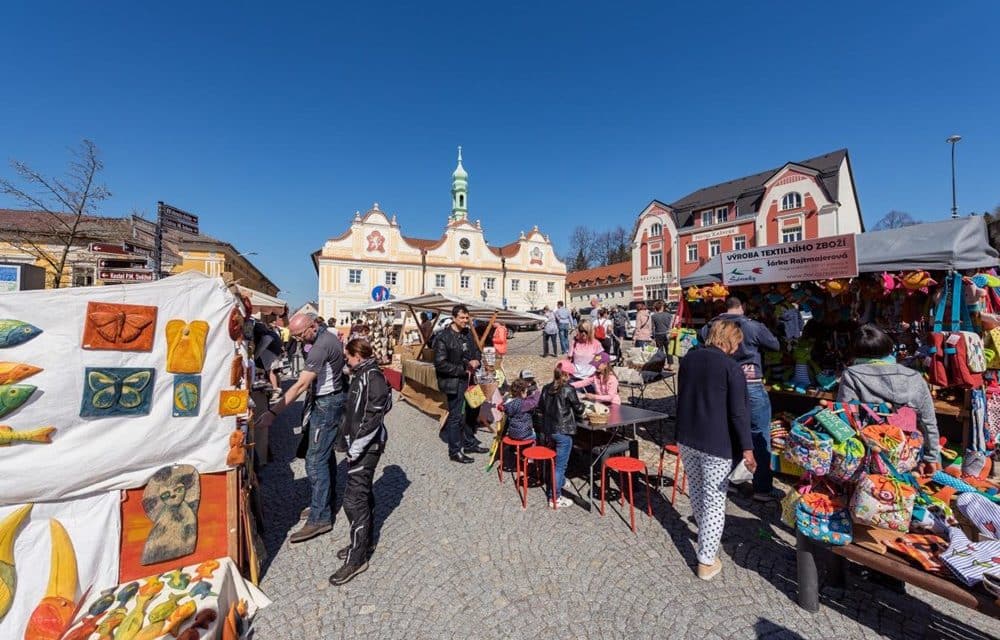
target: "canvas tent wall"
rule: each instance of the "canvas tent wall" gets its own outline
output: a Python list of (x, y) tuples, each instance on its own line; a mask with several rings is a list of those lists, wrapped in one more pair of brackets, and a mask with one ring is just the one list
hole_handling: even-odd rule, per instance
[[(926, 223), (890, 230), (868, 232), (856, 235), (859, 273), (872, 272), (910, 270), (958, 270), (994, 267), (1000, 262), (997, 250), (990, 245), (986, 226), (983, 217), (968, 217), (937, 222)], [(682, 287), (705, 285), (721, 281), (721, 257), (717, 256), (687, 277), (680, 280)]]

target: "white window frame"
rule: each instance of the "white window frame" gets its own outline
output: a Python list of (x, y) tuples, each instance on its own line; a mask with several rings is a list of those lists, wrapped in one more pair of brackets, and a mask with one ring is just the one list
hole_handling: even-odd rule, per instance
[(512, 279), (510, 282), (510, 290), (513, 292), (519, 291), (520, 285), (520, 280), (518, 279)]
[(495, 290), (495, 277), (486, 277), (484, 280), (484, 289), (490, 291)]
[(384, 281), (386, 286), (396, 286), (398, 282), (398, 272), (394, 271), (386, 271)]
[(689, 243), (686, 248), (686, 263), (693, 263), (698, 261), (698, 247), (697, 243)]
[(550, 294), (554, 294), (555, 292), (555, 283), (550, 281), (546, 283), (547, 289), (547, 293)]
[(435, 278), (434, 283), (434, 288), (442, 288), (446, 287), (446, 274), (435, 274), (434, 277)]
[(662, 267), (663, 261), (663, 254), (662, 250), (658, 250), (649, 252), (649, 267), (654, 268), (658, 268)]
[(471, 279), (469, 275), (460, 275), (460, 289), (469, 289), (471, 285)]
[(536, 280), (529, 280), (529, 292), (537, 292), (538, 288), (538, 281)]
[(723, 207), (715, 209), (715, 223), (718, 224), (723, 223), (728, 221), (728, 207)]
[(362, 269), (349, 269), (348, 278), (348, 284), (354, 285), (358, 285), (362, 284)]
[(803, 228), (800, 224), (796, 226), (792, 226), (781, 229), (781, 243), (797, 242), (803, 240)]
[(650, 235), (653, 237), (658, 237), (662, 236), (663, 228), (661, 223), (657, 222), (652, 225), (650, 229)]
[(712, 224), (713, 216), (713, 210), (708, 210), (701, 212), (701, 226), (704, 227), (710, 226)]
[(793, 191), (785, 194), (782, 199), (781, 206), (781, 211), (792, 210), (802, 208), (803, 204), (802, 196), (799, 192)]
[[(733, 250), (745, 250), (747, 246), (747, 235), (738, 235), (733, 237)], [(741, 246), (737, 246), (738, 242)]]
[(721, 253), (721, 240), (710, 240), (708, 244), (708, 254), (709, 258), (715, 257)]

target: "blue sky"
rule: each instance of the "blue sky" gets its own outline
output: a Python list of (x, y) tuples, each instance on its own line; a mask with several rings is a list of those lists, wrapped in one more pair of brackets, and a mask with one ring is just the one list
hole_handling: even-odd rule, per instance
[(159, 199), (200, 215), (203, 231), (259, 255), (253, 258), (294, 304), (316, 297), (316, 278), (308, 254), (346, 229), (355, 210), (365, 210), (375, 201), (396, 214), (407, 235), (438, 238), (450, 209), (450, 177), (459, 143), (470, 175), (470, 217), (482, 219), (489, 242), (502, 245), (537, 223), (563, 252), (573, 226), (628, 226), (651, 198), (672, 201), (695, 189), (843, 147), (849, 147), (866, 224), (897, 208), (924, 220), (947, 217), (951, 203), (948, 134), (958, 133), (958, 193), (961, 212), (992, 210), (1000, 201), (1000, 56), (995, 45), (1000, 3), (959, 1), (945, 4), (925, 2), (753, 3), (521, 3), (227, 3), (22, 3), (6, 6), (0, 32), (4, 91), (0, 100), (0, 154), (54, 173), (64, 168), (67, 148), (86, 136), (98, 143), (106, 163), (105, 181), (114, 194), (104, 213), (153, 212)]

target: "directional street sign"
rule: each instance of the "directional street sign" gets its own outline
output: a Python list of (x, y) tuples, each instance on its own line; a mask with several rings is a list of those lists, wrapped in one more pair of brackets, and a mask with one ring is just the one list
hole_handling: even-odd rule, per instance
[(199, 234), (199, 221), (198, 216), (185, 212), (169, 205), (163, 203), (159, 203), (158, 208), (158, 216), (161, 227), (173, 229), (195, 235)]
[(107, 281), (138, 282), (152, 281), (155, 278), (153, 272), (148, 270), (139, 270), (131, 271), (112, 269), (98, 269), (98, 275), (99, 279)]

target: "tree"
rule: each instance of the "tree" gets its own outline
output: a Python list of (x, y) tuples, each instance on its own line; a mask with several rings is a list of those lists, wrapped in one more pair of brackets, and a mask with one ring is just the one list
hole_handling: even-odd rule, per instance
[[(58, 289), (62, 284), (64, 272), (70, 251), (80, 236), (87, 219), (96, 215), (98, 205), (112, 195), (106, 186), (98, 183), (98, 175), (103, 168), (96, 145), (85, 138), (77, 149), (71, 149), (71, 157), (65, 177), (47, 177), (17, 159), (10, 162), (17, 177), (15, 181), (0, 177), (0, 192), (15, 199), (23, 206), (45, 214), (40, 229), (13, 229), (8, 231), (13, 246), (45, 263), (54, 271), (52, 286)], [(88, 228), (88, 235), (92, 235), (94, 229)]]
[(594, 231), (588, 227), (581, 225), (574, 228), (571, 234), (570, 239), (569, 255), (575, 256), (572, 261), (573, 271), (576, 271), (588, 269), (595, 261), (594, 251), (595, 247), (596, 235)]
[(528, 308), (532, 310), (536, 309), (540, 298), (538, 291), (533, 291), (529, 290), (523, 292), (522, 295), (523, 298), (528, 305)]
[(570, 263), (571, 265), (570, 271), (582, 271), (589, 268), (589, 263), (583, 249), (579, 249), (577, 253)]
[(891, 210), (876, 223), (873, 230), (880, 230), (895, 229), (914, 225), (919, 223), (908, 213), (896, 210)]

